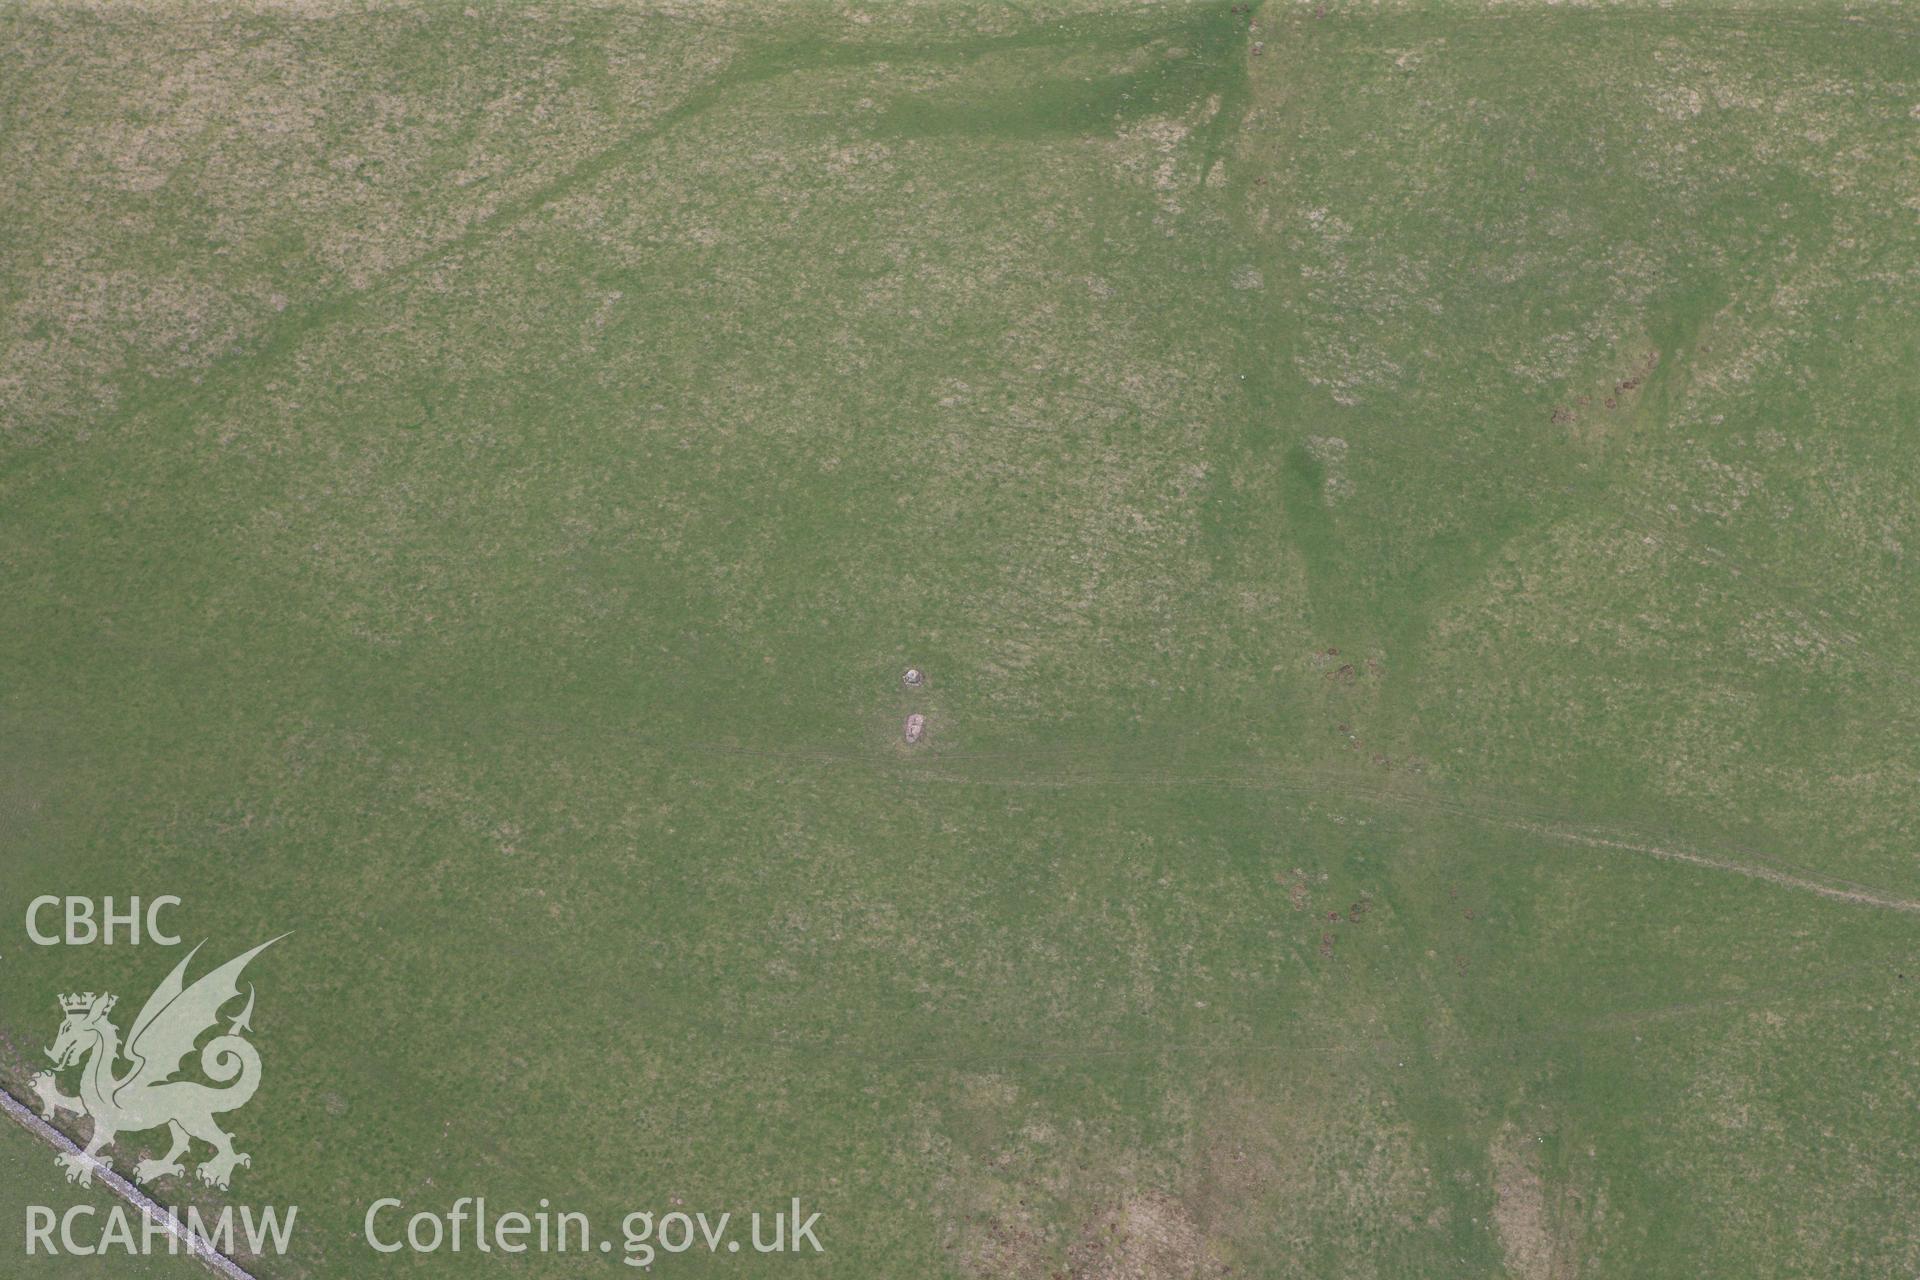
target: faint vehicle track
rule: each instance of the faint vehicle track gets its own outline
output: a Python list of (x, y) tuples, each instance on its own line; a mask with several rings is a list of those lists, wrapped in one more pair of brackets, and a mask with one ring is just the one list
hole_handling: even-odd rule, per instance
[[(1708, 847), (1670, 832), (1585, 823), (1552, 808), (1526, 805), (1470, 793), (1455, 797), (1360, 781), (1344, 770), (1266, 766), (1228, 774), (1145, 768), (1074, 769), (1074, 760), (1088, 755), (1084, 746), (1037, 747), (998, 752), (930, 752), (918, 762), (851, 748), (755, 746), (736, 741), (683, 739), (631, 730), (600, 730), (630, 746), (666, 755), (711, 756), (854, 769), (916, 783), (1017, 788), (1211, 786), (1373, 804), (1476, 821), (1554, 842), (1625, 853), (1739, 875), (1837, 901), (1920, 914), (1920, 900), (1887, 887), (1849, 879), (1742, 846)], [(543, 732), (558, 738), (578, 737), (586, 728), (580, 723), (528, 716), (511, 720), (513, 732)], [(455, 708), (415, 703), (415, 715), (433, 721), (464, 718)], [(487, 722), (494, 729), (502, 726), (497, 716)], [(998, 771), (970, 766), (1002, 766)]]
[(666, 754), (705, 754), (857, 767), (914, 781), (952, 785), (1045, 788), (1112, 786), (1216, 786), (1372, 803), (1468, 819), (1560, 843), (1621, 852), (1745, 876), (1785, 888), (1854, 904), (1920, 914), (1920, 901), (1881, 886), (1846, 879), (1744, 848), (1732, 853), (1698, 846), (1669, 834), (1573, 823), (1552, 811), (1482, 798), (1452, 799), (1386, 786), (1369, 786), (1331, 772), (1267, 770), (1232, 774), (1185, 773), (1171, 770), (1135, 770), (1002, 774), (984, 774), (955, 770), (953, 765), (978, 763), (1071, 762), (1073, 750), (962, 754), (930, 758), (925, 766), (845, 750), (756, 748), (734, 743), (677, 741), (634, 735), (636, 744)]
[(1368, 787), (1337, 782), (1310, 782), (1273, 778), (1163, 774), (1139, 774), (1108, 777), (997, 779), (980, 779), (945, 776), (937, 780), (1014, 786), (1125, 785), (1132, 786), (1215, 785), (1311, 795), (1333, 795), (1350, 800), (1420, 810), (1460, 817), (1559, 842), (1620, 851), (1737, 874), (1837, 900), (1907, 912), (1920, 912), (1920, 900), (1900, 896), (1893, 890), (1834, 877), (1751, 855), (1745, 861), (1677, 843), (1656, 843), (1654, 838), (1634, 833), (1589, 829), (1543, 821), (1517, 808), (1486, 801), (1465, 802), (1420, 795), (1384, 787)]

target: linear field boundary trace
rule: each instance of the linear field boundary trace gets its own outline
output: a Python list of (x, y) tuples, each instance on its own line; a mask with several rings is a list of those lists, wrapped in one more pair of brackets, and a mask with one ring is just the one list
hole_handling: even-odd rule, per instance
[[(93, 1166), (103, 1185), (117, 1197), (136, 1208), (185, 1247), (186, 1252), (216, 1274), (231, 1280), (257, 1280), (254, 1276), (193, 1232), (174, 1215), (110, 1167), (94, 1159)], [(0, 1089), (0, 1108), (45, 1144), (64, 1154), (87, 1157), (78, 1144), (43, 1119), (5, 1089)]]

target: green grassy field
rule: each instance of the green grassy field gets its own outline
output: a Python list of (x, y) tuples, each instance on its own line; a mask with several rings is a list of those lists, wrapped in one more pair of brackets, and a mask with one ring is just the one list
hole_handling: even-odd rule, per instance
[[(821, 1210), (819, 1256), (662, 1255), (650, 1275), (1156, 1280), (1163, 1277), (1896, 1277), (1920, 1274), (1920, 862), (1916, 856), (1920, 504), (1920, 14), (1902, 4), (1617, 6), (1042, 3), (183, 4), (116, 2), (0, 7), (0, 1083), (23, 1095), (70, 990), (116, 990), (131, 1013), (183, 951), (31, 946), (22, 917), (37, 894), (181, 896), (173, 922), (209, 963), (293, 930), (249, 969), (265, 1083), (230, 1124), (254, 1159), (225, 1195), (162, 1180), (161, 1200), (299, 1205), (294, 1251), (254, 1266), (269, 1278), (633, 1275), (615, 1254), (380, 1256), (361, 1237), (372, 1201), (579, 1209), (610, 1229), (627, 1210)], [(0, 1259), (14, 1255), (19, 1205), (74, 1195), (13, 1136)], [(36, 1257), (20, 1275), (109, 1274)]]
[[(74, 1256), (37, 1249), (33, 1256), (26, 1256), (24, 1223), (30, 1206), (46, 1206), (63, 1215), (79, 1204), (92, 1208), (93, 1217), (80, 1213), (73, 1218), (73, 1237), (83, 1243), (97, 1241), (118, 1201), (101, 1186), (86, 1193), (66, 1184), (49, 1151), (11, 1120), (0, 1116), (0, 1223), (5, 1224), (8, 1272), (48, 1280), (204, 1280), (211, 1273), (185, 1256), (167, 1256), (162, 1236), (153, 1254), (129, 1255), (117, 1248), (107, 1256)], [(137, 1234), (142, 1220), (133, 1210), (122, 1207)], [(59, 1241), (57, 1225), (51, 1239)]]

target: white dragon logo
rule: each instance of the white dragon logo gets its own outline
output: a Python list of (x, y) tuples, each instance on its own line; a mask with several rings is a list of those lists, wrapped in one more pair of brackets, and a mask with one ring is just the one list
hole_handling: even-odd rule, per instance
[[(217, 1027), (220, 1009), (239, 995), (238, 979), (245, 966), (277, 937), (231, 960), (187, 986), (183, 977), (198, 945), (151, 995), (134, 1021), (122, 1050), (119, 1031), (109, 1019), (118, 997), (90, 992), (60, 998), (65, 1018), (54, 1046), (47, 1050), (56, 1070), (35, 1075), (32, 1086), (48, 1119), (61, 1110), (92, 1118), (92, 1133), (83, 1152), (58, 1156), (68, 1181), (90, 1186), (94, 1164), (111, 1169), (111, 1161), (99, 1153), (119, 1134), (167, 1126), (172, 1146), (162, 1159), (137, 1161), (133, 1176), (141, 1182), (185, 1173), (180, 1161), (196, 1138), (215, 1147), (215, 1155), (197, 1166), (201, 1181), (226, 1189), (236, 1166), (252, 1164), (249, 1156), (234, 1149), (232, 1136), (220, 1129), (213, 1116), (242, 1108), (254, 1095), (260, 1079), (260, 1055), (241, 1033), (249, 1030), (255, 995), (249, 985), (245, 1009), (231, 1021), (228, 1031), (209, 1040), (199, 1051), (200, 1072), (223, 1088), (176, 1078), (204, 1032)], [(60, 1093), (55, 1074), (84, 1061), (77, 1098)], [(121, 1058), (132, 1064), (122, 1075), (114, 1072)]]

